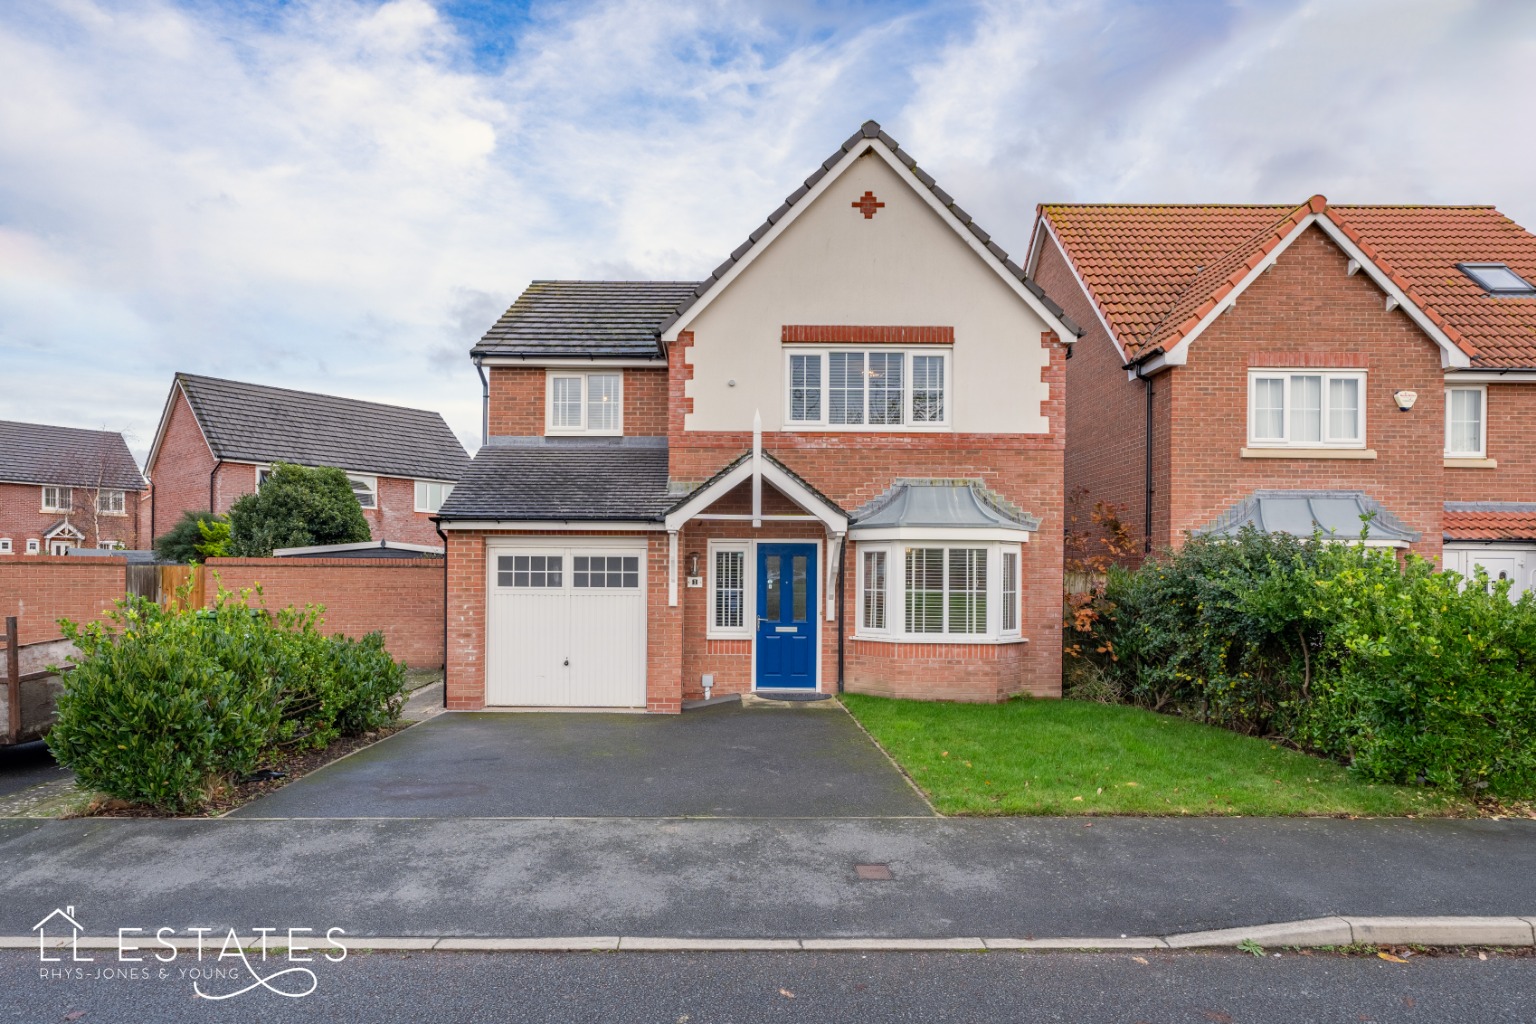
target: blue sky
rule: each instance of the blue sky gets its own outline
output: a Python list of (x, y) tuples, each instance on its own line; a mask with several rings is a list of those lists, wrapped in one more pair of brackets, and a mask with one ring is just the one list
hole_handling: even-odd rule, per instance
[(1520, 109), (1536, 92), (1536, 3), (1478, 0), (989, 0), (977, 3), (627, 0), (517, 4), (478, 0), (33, 0), (0, 6), (0, 377), (0, 417), (123, 430), (142, 455), (176, 369), (440, 409), (472, 449), (478, 438), (478, 387), (466, 350), (532, 277), (695, 278), (706, 274), (866, 117), (878, 118), (1007, 249), (1023, 254), (1035, 205), (1044, 201), (1301, 201), (1315, 192), (1351, 202), (1489, 202), (1536, 228), (1536, 141)]

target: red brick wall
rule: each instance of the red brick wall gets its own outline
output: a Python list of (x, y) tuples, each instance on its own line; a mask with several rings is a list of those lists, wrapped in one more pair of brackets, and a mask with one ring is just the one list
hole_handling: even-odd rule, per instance
[[(1414, 548), (1428, 557), (1439, 558), (1444, 494), (1444, 402), (1439, 350), (1401, 311), (1385, 312), (1383, 295), (1363, 274), (1347, 275), (1347, 257), (1316, 228), (1308, 230), (1191, 346), (1188, 365), (1173, 372), (1171, 471), (1172, 541), (1177, 545), (1186, 531), (1203, 526), (1255, 489), (1352, 489), (1367, 492), (1424, 537)], [(1379, 454), (1377, 459), (1240, 458), (1247, 436), (1247, 373), (1250, 366), (1365, 367), (1366, 446)], [(1418, 391), (1418, 402), (1410, 413), (1400, 413), (1391, 395), (1400, 388)]]
[(414, 668), (434, 668), (444, 664), (443, 631), (443, 561), (439, 559), (212, 559), (207, 564), (211, 575), (206, 587), (210, 603), (220, 587), (233, 592), (261, 585), (262, 601), (269, 610), (308, 604), (324, 605), (324, 630), (356, 637), (381, 629), (391, 655)]
[(153, 462), (146, 469), (153, 486), (152, 520), (145, 528), (151, 542), (170, 530), (186, 511), (210, 511), (210, 476), (217, 466), (180, 388), (176, 385), (168, 419)]
[(1536, 384), (1490, 384), (1487, 388), (1487, 457), (1497, 462), (1497, 468), (1458, 468), (1445, 470), (1446, 501), (1536, 501), (1536, 444), (1532, 444), (1532, 425), (1536, 423)]
[[(147, 504), (142, 492), (129, 491), (125, 492), (125, 513), (118, 515), (95, 512), (96, 489), (77, 487), (72, 489), (74, 510), (68, 516), (69, 522), (86, 535), (84, 540), (75, 543), (78, 547), (96, 548), (99, 541), (116, 541), (128, 548), (137, 548), (148, 537), (140, 527), (141, 505)], [(0, 563), (11, 557), (25, 557), (26, 541), (30, 538), (38, 540), (40, 553), (47, 554), (48, 546), (43, 534), (65, 516), (61, 512), (41, 512), (42, 490), (41, 485), (0, 483), (0, 538), (11, 539), (13, 555), (0, 555)]]
[[(546, 369), (542, 367), (499, 367), (489, 367), (489, 431), (492, 436), (543, 436), (545, 432)], [(658, 365), (656, 369), (638, 368), (623, 368), (624, 434), (630, 436), (663, 436), (667, 430), (667, 382), (665, 369)]]
[(13, 615), (18, 617), (18, 631), (24, 644), (62, 637), (56, 622), (62, 617), (80, 623), (103, 615), (126, 594), (126, 562), (123, 558), (34, 556), (26, 558), (0, 558), (0, 620)]

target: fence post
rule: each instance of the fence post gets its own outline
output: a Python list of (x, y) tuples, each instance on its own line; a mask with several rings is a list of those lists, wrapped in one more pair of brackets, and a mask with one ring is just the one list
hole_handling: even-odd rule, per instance
[(5, 618), (6, 660), (6, 684), (8, 703), (7, 743), (14, 743), (21, 734), (21, 707), (18, 620), (16, 616), (9, 616)]

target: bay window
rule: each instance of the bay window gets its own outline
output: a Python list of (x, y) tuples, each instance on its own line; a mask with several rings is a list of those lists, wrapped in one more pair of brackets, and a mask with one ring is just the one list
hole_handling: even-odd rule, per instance
[(786, 422), (791, 426), (839, 428), (855, 427), (875, 429), (941, 427), (948, 425), (949, 395), (949, 351), (893, 349), (809, 349), (798, 345), (786, 352)]
[(859, 543), (856, 634), (883, 639), (931, 642), (984, 642), (1020, 636), (1019, 544), (994, 542), (953, 544), (927, 541), (890, 544)]
[(1486, 458), (1486, 390), (1482, 387), (1454, 387), (1446, 389), (1446, 433), (1445, 456), (1449, 458)]
[(550, 434), (585, 434), (614, 436), (622, 433), (622, 372), (576, 372), (551, 370), (547, 377), (546, 416), (546, 432)]
[(1364, 390), (1366, 375), (1364, 371), (1276, 370), (1250, 370), (1249, 375), (1249, 409), (1248, 446), (1256, 448), (1363, 448), (1365, 444)]

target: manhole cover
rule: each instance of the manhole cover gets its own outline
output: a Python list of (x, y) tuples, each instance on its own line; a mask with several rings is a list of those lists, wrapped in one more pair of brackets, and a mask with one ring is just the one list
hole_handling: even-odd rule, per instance
[(881, 863), (872, 863), (870, 864), (856, 864), (855, 869), (857, 877), (862, 880), (893, 880), (894, 877), (889, 865)]

